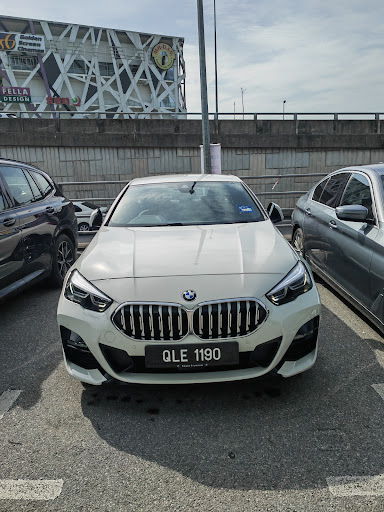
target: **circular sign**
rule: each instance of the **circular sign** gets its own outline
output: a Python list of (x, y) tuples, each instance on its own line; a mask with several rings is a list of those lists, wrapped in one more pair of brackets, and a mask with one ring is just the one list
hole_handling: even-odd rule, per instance
[(173, 49), (168, 45), (164, 43), (159, 43), (153, 48), (152, 52), (152, 56), (157, 66), (158, 67), (163, 70), (167, 70), (172, 67), (175, 59), (175, 53)]

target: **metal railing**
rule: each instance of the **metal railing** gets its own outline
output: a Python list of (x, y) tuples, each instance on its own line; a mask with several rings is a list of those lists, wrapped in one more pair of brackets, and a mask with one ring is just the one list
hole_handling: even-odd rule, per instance
[[(102, 111), (58, 110), (36, 111), (4, 110), (0, 111), (0, 113), (11, 114), (15, 114), (19, 118), (34, 118), (39, 117), (53, 119), (67, 118), (92, 119), (118, 118), (133, 119), (170, 118), (191, 120), (194, 119), (201, 119), (201, 112), (181, 112), (167, 111), (157, 112), (129, 111), (115, 112), (106, 110)], [(295, 121), (307, 119), (326, 120), (373, 120), (380, 121), (384, 115), (384, 112), (283, 112), (248, 112), (244, 113), (234, 112), (221, 112), (217, 114), (211, 112), (208, 117), (212, 120), (222, 120), (226, 119), (239, 120), (263, 120), (268, 119), (283, 120), (287, 121), (291, 120)]]

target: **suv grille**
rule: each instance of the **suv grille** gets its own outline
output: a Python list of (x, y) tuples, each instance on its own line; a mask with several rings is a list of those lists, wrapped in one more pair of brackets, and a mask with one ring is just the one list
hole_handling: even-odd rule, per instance
[(203, 303), (191, 311), (178, 304), (165, 304), (161, 303), (147, 304), (124, 304), (118, 308), (111, 318), (116, 327), (129, 337), (137, 340), (156, 341), (178, 341), (184, 338), (189, 332), (204, 340), (211, 339), (224, 339), (245, 336), (255, 331), (267, 319), (267, 311), (263, 304), (254, 299), (232, 299), (228, 301)]

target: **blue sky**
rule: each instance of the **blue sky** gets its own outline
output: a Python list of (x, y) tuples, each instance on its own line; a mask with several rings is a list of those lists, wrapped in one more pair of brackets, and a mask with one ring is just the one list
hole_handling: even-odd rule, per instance
[[(235, 101), (237, 113), (241, 111), (241, 87), (245, 88), (244, 101), (246, 112), (281, 112), (283, 100), (286, 100), (285, 112), (384, 112), (383, 90), (384, 86), (384, 1), (378, 0), (216, 0), (217, 12), (219, 79), (219, 110), (233, 112)], [(60, 5), (49, 0), (19, 0), (13, 4), (0, 0), (0, 14), (70, 22), (146, 32), (181, 36), (185, 37), (185, 54), (187, 74), (187, 107), (190, 112), (200, 111), (199, 67), (196, 0), (115, 0), (109, 3), (86, 0), (77, 1), (69, 0)], [(214, 111), (213, 0), (204, 0), (209, 106), (209, 111)]]

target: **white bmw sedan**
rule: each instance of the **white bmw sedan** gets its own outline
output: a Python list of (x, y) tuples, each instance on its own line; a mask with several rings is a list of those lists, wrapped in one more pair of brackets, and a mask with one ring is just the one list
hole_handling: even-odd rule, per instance
[(202, 175), (170, 175), (136, 179), (128, 184), (114, 202), (102, 226), (89, 246), (67, 274), (58, 306), (58, 319), (66, 368), (72, 376), (84, 382), (97, 385), (112, 379), (129, 383), (152, 384), (179, 384), (228, 381), (255, 378), (271, 372), (287, 378), (309, 369), (316, 360), (320, 305), (319, 295), (310, 270), (275, 227), (260, 203), (249, 188), (236, 176)]

